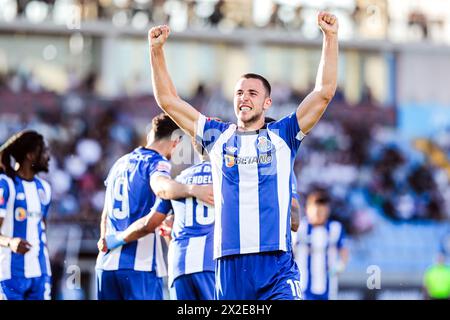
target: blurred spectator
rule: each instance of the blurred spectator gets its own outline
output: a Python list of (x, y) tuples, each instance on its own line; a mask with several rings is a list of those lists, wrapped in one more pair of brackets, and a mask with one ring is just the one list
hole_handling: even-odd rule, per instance
[(218, 26), (224, 17), (223, 9), (225, 4), (223, 0), (219, 0), (214, 6), (214, 10), (212, 14), (208, 17), (208, 20), (211, 26), (216, 27)]
[(411, 11), (408, 16), (408, 25), (411, 27), (416, 27), (420, 30), (422, 38), (427, 40), (428, 36), (428, 31), (427, 18), (425, 14), (416, 8), (415, 10)]

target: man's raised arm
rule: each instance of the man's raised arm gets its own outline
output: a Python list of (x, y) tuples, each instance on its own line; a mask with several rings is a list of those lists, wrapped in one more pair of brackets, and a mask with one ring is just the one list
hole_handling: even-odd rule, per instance
[(336, 90), (337, 84), (338, 47), (338, 20), (334, 15), (321, 11), (318, 15), (318, 24), (323, 33), (323, 38), (322, 55), (316, 79), (315, 88), (300, 104), (296, 112), (298, 122), (300, 128), (304, 134), (308, 133), (320, 119), (334, 95)]
[(164, 55), (164, 51), (163, 47), (169, 35), (170, 30), (168, 26), (164, 25), (151, 28), (148, 34), (150, 49), (150, 59), (152, 71), (152, 80), (154, 96), (160, 108), (172, 118), (177, 124), (181, 128), (192, 137), (194, 137), (196, 124), (200, 113), (188, 103), (181, 99), (178, 95), (168, 72)]

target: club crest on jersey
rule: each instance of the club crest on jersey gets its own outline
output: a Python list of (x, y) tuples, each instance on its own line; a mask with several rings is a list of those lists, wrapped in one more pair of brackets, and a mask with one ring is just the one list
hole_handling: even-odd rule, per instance
[(272, 144), (266, 137), (262, 136), (260, 137), (258, 137), (258, 140), (257, 147), (260, 152), (267, 152), (271, 150), (272, 150), (273, 146)]
[(18, 221), (24, 221), (26, 219), (27, 215), (27, 213), (25, 209), (21, 207), (17, 207), (15, 211), (15, 219)]
[(235, 157), (231, 155), (226, 154), (224, 157), (225, 161), (226, 168), (227, 167), (233, 167), (235, 164)]

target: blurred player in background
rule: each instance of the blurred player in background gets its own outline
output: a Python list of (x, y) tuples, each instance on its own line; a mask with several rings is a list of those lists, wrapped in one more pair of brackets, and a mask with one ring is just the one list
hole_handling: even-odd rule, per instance
[[(181, 198), (195, 196), (212, 201), (212, 191), (195, 185), (181, 185), (170, 178), (171, 166), (169, 162), (173, 151), (180, 141), (181, 137), (176, 131), (178, 127), (167, 115), (161, 114), (152, 119), (152, 127), (147, 139), (147, 147), (139, 147), (130, 153), (118, 159), (111, 169), (105, 183), (106, 188), (105, 204), (101, 221), (101, 237), (98, 243), (99, 253), (96, 266), (97, 273), (98, 299), (103, 300), (156, 300), (163, 299), (162, 277), (166, 275), (166, 266), (162, 255), (161, 238), (153, 233), (145, 236), (138, 240), (127, 243), (123, 233), (131, 224), (148, 214), (153, 206), (157, 196), (166, 199)], [(153, 221), (158, 220), (155, 227), (163, 221), (166, 215), (155, 216)]]
[[(133, 241), (149, 233), (154, 232), (155, 228), (167, 214), (173, 213), (173, 222), (165, 226), (164, 230), (167, 234), (171, 224), (171, 239), (168, 256), (168, 281), (171, 300), (214, 300), (214, 266), (213, 253), (214, 209), (211, 205), (195, 197), (187, 197), (182, 199), (170, 200), (157, 199), (154, 209), (149, 216), (142, 218), (128, 228), (124, 233), (126, 243)], [(177, 176), (176, 181), (185, 184), (212, 185), (211, 165), (205, 150), (192, 139), (193, 146), (200, 156), (201, 163), (188, 168), (183, 171)]]
[(341, 223), (329, 219), (330, 209), (330, 199), (328, 195), (324, 190), (319, 189), (313, 191), (307, 196), (306, 203), (306, 211), (307, 221), (301, 221), (297, 237), (297, 241), (295, 251), (296, 260), (301, 272), (301, 284), (304, 300), (321, 300), (336, 299), (337, 289), (337, 276), (344, 270), (347, 263), (349, 255), (344, 242), (345, 237), (343, 228)]
[[(51, 189), (49, 184), (36, 175), (40, 172), (48, 172), (49, 154), (48, 148), (42, 135), (33, 130), (25, 130), (16, 134), (6, 141), (0, 148), (0, 295), (9, 300), (49, 300), (51, 292), (51, 269), (46, 241), (46, 220), (51, 198)], [(17, 165), (12, 167), (12, 157)]]
[(272, 102), (270, 97), (271, 86), (264, 77), (252, 73), (243, 75), (236, 84), (234, 94), (234, 108), (238, 124), (226, 123), (207, 118), (179, 97), (167, 70), (163, 47), (169, 35), (169, 28), (165, 26), (154, 27), (149, 31), (150, 53), (153, 89), (158, 105), (184, 130), (199, 141), (208, 152), (211, 158), (216, 214), (215, 222), (214, 253), (216, 260), (216, 299), (259, 299), (263, 300), (280, 299), (301, 299), (300, 275), (291, 250), (290, 215), (292, 172), (294, 160), (302, 139), (320, 119), (336, 90), (338, 53), (338, 21), (334, 15), (322, 12), (317, 15), (317, 22), (323, 33), (322, 56), (317, 76), (315, 89), (302, 101), (295, 112), (275, 122), (265, 124), (264, 117)]

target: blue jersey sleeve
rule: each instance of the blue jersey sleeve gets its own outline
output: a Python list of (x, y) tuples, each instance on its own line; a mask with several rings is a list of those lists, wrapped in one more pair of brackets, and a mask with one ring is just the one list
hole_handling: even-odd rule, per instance
[(45, 219), (47, 218), (51, 202), (52, 195), (51, 188), (50, 184), (44, 181), (43, 182), (44, 192), (43, 199), (44, 197), (43, 206), (43, 218)]
[(292, 151), (296, 152), (299, 147), (301, 142), (305, 136), (305, 135), (301, 130), (298, 124), (298, 122), (295, 111), (291, 114), (284, 117), (277, 121), (268, 124), (268, 129), (276, 134), (283, 139)]
[(8, 183), (5, 178), (1, 177), (0, 178), (0, 218), (4, 218), (6, 217), (7, 203), (9, 199), (10, 192)]
[(165, 176), (170, 177), (171, 167), (171, 166), (170, 162), (164, 159), (163, 159), (156, 161), (151, 168), (150, 173), (150, 179), (151, 179), (158, 176)]
[(346, 246), (346, 240), (345, 231), (342, 225), (343, 224), (339, 224), (341, 225), (340, 231), (339, 238), (337, 242), (337, 248), (340, 249)]
[(155, 202), (154, 208), (156, 212), (162, 213), (167, 215), (167, 214), (171, 213), (173, 209), (170, 200), (166, 200), (158, 198)]
[(217, 140), (222, 134), (226, 130), (230, 127), (230, 123), (222, 122), (214, 119), (208, 118), (201, 114), (200, 115), (197, 123), (196, 130), (196, 141), (199, 143), (209, 152), (212, 148)]

